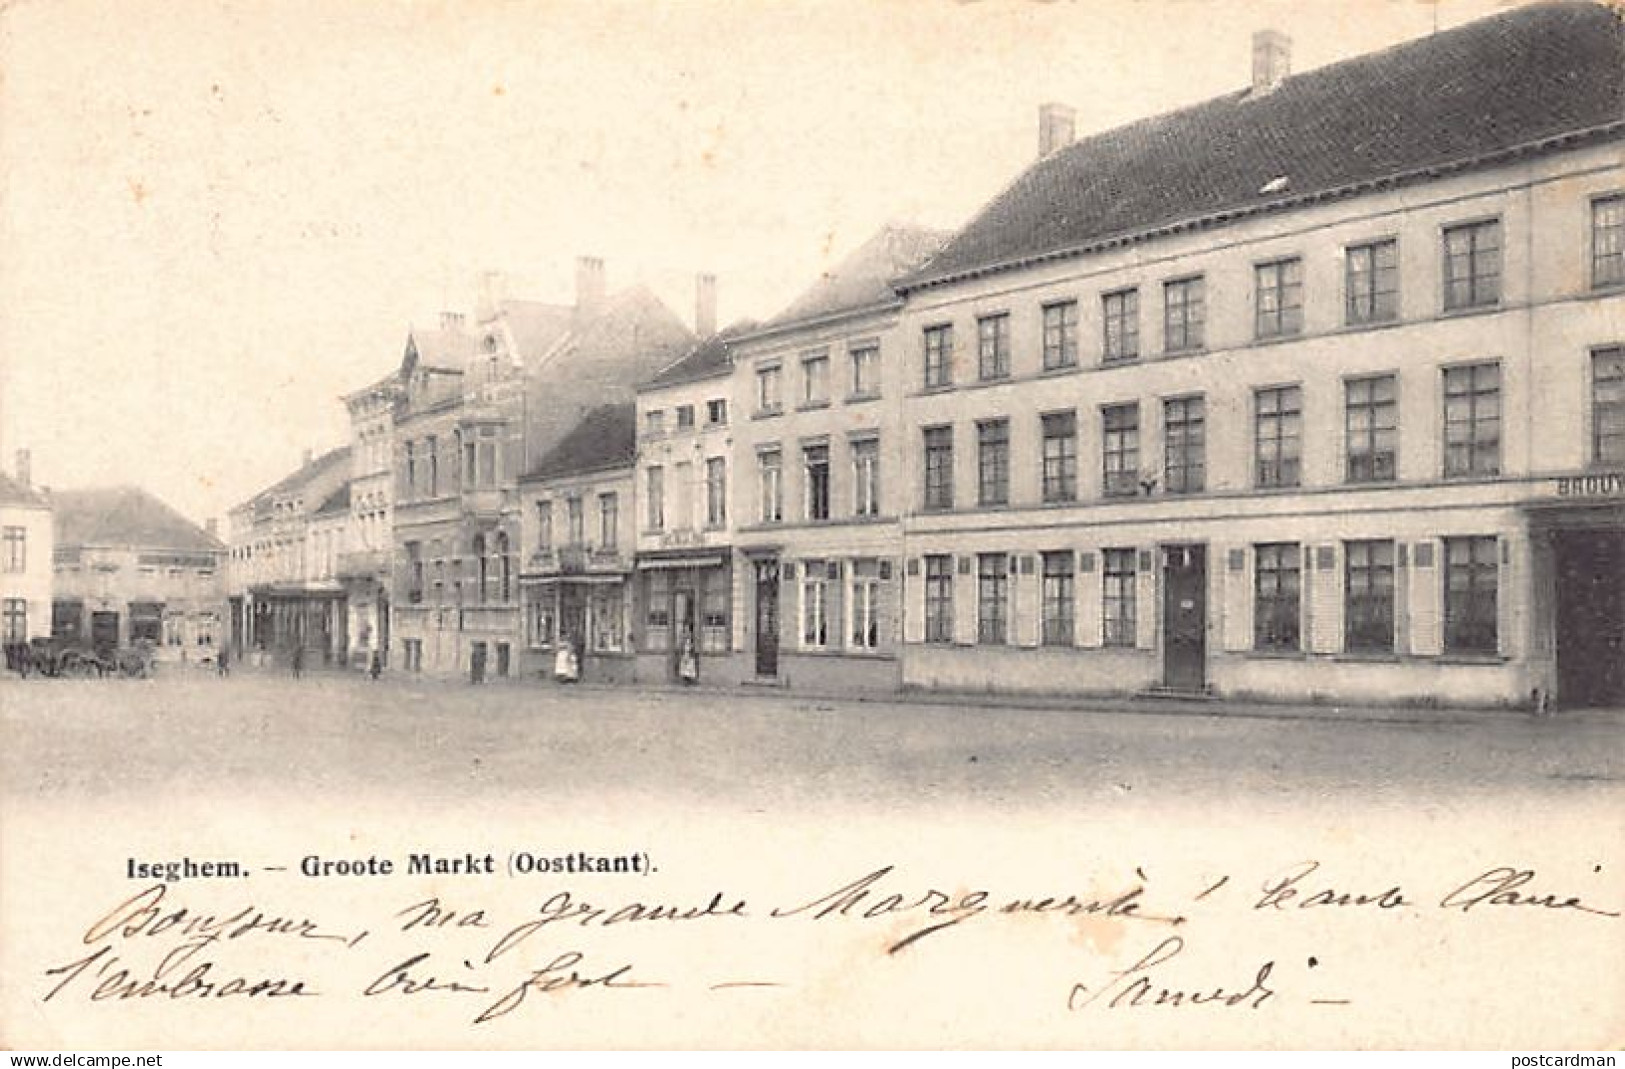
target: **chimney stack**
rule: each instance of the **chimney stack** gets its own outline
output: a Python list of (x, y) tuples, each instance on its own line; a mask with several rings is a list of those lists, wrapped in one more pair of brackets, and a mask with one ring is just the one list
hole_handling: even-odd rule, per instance
[(717, 331), (717, 280), (715, 275), (710, 273), (699, 273), (696, 278), (695, 334), (702, 339), (712, 336)]
[(1075, 135), (1075, 109), (1065, 104), (1051, 102), (1041, 105), (1039, 111), (1039, 157), (1043, 158), (1072, 143)]
[(578, 311), (588, 311), (596, 308), (602, 303), (606, 295), (605, 265), (602, 258), (583, 256), (577, 258), (576, 269), (576, 305)]
[(1259, 95), (1267, 93), (1279, 87), (1290, 74), (1291, 39), (1285, 34), (1272, 29), (1264, 29), (1254, 32), (1252, 40), (1252, 95)]
[(18, 482), (25, 488), (31, 487), (31, 455), (29, 449), (17, 449), (15, 456), (15, 476)]

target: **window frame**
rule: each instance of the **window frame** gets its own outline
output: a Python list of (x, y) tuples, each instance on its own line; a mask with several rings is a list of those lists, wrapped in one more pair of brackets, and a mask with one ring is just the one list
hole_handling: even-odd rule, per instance
[(1075, 297), (1046, 302), (1041, 307), (1042, 370), (1047, 371), (1058, 371), (1077, 367), (1079, 362), (1079, 327), (1080, 323), (1079, 304)]
[(1075, 408), (1040, 414), (1041, 455), (1041, 498), (1046, 503), (1070, 503), (1078, 500), (1078, 422)]
[[(1140, 402), (1134, 401), (1101, 406), (1102, 495), (1106, 497), (1132, 497), (1138, 495), (1140, 488), (1140, 465), (1141, 437)], [(1114, 428), (1111, 424), (1112, 415), (1125, 413), (1132, 417), (1132, 422)]]
[[(1501, 217), (1492, 216), (1446, 224), (1440, 230), (1442, 309), (1446, 314), (1499, 307), (1503, 299), (1505, 235)], [(1464, 235), (1470, 239), (1469, 247), (1465, 252), (1468, 272), (1464, 279), (1457, 279), (1454, 265), (1463, 257), (1451, 250), (1451, 239), (1457, 235)], [(1481, 250), (1479, 234), (1494, 232), (1496, 243), (1492, 249)], [(1480, 261), (1493, 253), (1493, 272), (1483, 271)], [(1465, 299), (1458, 298), (1454, 287), (1464, 282), (1467, 288)], [(1493, 287), (1493, 293), (1479, 291)], [(1487, 286), (1486, 280), (1493, 280), (1493, 286)]]
[(1011, 568), (1009, 554), (1002, 552), (977, 554), (977, 645), (1008, 645), (1010, 636), (1009, 601)]
[[(1359, 327), (1399, 321), (1400, 288), (1399, 277), (1400, 266), (1397, 237), (1388, 236), (1370, 239), (1344, 248), (1344, 326)], [(1368, 262), (1364, 270), (1357, 270), (1356, 264), (1362, 257)], [(1388, 253), (1389, 262), (1381, 263), (1383, 251)], [(1389, 283), (1384, 288), (1383, 279)]]
[(922, 563), (922, 578), (924, 598), (923, 641), (928, 644), (952, 644), (954, 640), (954, 556), (947, 554), (926, 554)]
[(1206, 415), (1205, 394), (1191, 394), (1163, 399), (1163, 436), (1164, 442), (1163, 485), (1165, 494), (1196, 494), (1206, 491)]
[[(1504, 408), (1502, 391), (1503, 378), (1500, 360), (1442, 366), (1440, 375), (1441, 409), (1442, 476), (1447, 479), (1469, 479), (1498, 476), (1501, 471)], [(1452, 417), (1452, 400), (1466, 398), (1467, 414), (1465, 419)], [(1487, 371), (1494, 372), (1493, 390), (1479, 387), (1479, 373)], [(1480, 410), (1487, 397), (1493, 398), (1493, 415), (1485, 416)], [(1466, 390), (1453, 389), (1452, 380), (1460, 380), (1464, 374), (1467, 382)], [(1456, 458), (1461, 448), (1466, 450), (1465, 466)], [(1493, 427), (1493, 437), (1485, 437), (1485, 426)], [(1452, 440), (1459, 434), (1465, 434), (1465, 441)]]
[[(1598, 469), (1625, 465), (1625, 342), (1590, 348), (1587, 372), (1589, 402), (1586, 409), (1589, 418), (1587, 460), (1589, 468)], [(1606, 359), (1615, 365), (1606, 378), (1598, 376)], [(1598, 386), (1606, 387), (1613, 396), (1604, 397)]]
[[(1442, 540), (1440, 578), (1442, 583), (1443, 649), (1447, 655), (1497, 655), (1499, 651), (1499, 607), (1500, 539), (1494, 535), (1447, 536)], [(1464, 589), (1456, 590), (1456, 576), (1465, 575)], [(1465, 551), (1466, 560), (1458, 560), (1458, 551)]]
[[(1347, 540), (1343, 543), (1344, 559), (1344, 650), (1351, 653), (1392, 655), (1396, 652), (1397, 632), (1396, 622), (1398, 573), (1397, 562), (1397, 545), (1394, 539)], [(1385, 591), (1379, 580), (1385, 573), (1387, 578)], [(1383, 549), (1386, 560), (1377, 559)]]
[(926, 390), (944, 389), (953, 386), (954, 329), (952, 322), (928, 325), (922, 329), (924, 362), (923, 367), (924, 372), (923, 385)]
[(937, 512), (952, 510), (954, 506), (954, 431), (951, 424), (922, 427), (923, 462), (922, 467), (922, 507), (924, 511)]
[(1302, 255), (1290, 255), (1254, 263), (1254, 337), (1258, 340), (1269, 340), (1302, 336), (1304, 326), (1304, 266)]
[(1102, 588), (1101, 599), (1102, 629), (1102, 646), (1109, 648), (1132, 648), (1137, 645), (1138, 629), (1137, 600), (1137, 549), (1130, 547), (1109, 547), (1101, 550)]
[[(1589, 251), (1590, 255), (1590, 282), (1592, 290), (1611, 289), (1625, 284), (1625, 192), (1616, 191), (1593, 196), (1590, 201)], [(1611, 209), (1617, 213), (1617, 222), (1604, 226), (1599, 218), (1600, 212)], [(1612, 248), (1604, 251), (1599, 240), (1605, 231), (1614, 231), (1611, 243)], [(1605, 270), (1603, 264), (1614, 264), (1611, 270)]]
[(1107, 365), (1128, 364), (1139, 360), (1141, 355), (1139, 321), (1140, 315), (1138, 286), (1129, 286), (1101, 294), (1102, 320), (1102, 364)]
[[(1400, 378), (1396, 372), (1379, 372), (1344, 378), (1344, 483), (1351, 485), (1385, 484), (1398, 482), (1399, 435), (1400, 429)], [(1356, 431), (1352, 424), (1356, 411), (1364, 409), (1369, 412), (1369, 425), (1364, 430), (1359, 444), (1368, 448), (1356, 453)], [(1392, 383), (1392, 396), (1385, 400), (1375, 397), (1375, 387), (1382, 382)], [(1370, 396), (1356, 402), (1353, 395), (1355, 388), (1372, 387)], [(1356, 458), (1368, 458), (1369, 469), (1361, 474), (1355, 474)], [(1391, 425), (1384, 426), (1378, 416), (1385, 412), (1392, 412)], [(1379, 469), (1378, 458), (1387, 456), (1388, 466), (1386, 471)], [(1385, 434), (1389, 443), (1387, 450), (1381, 450), (1377, 447), (1384, 439)]]
[(1051, 647), (1070, 647), (1076, 645), (1076, 552), (1069, 550), (1045, 551), (1041, 554), (1040, 575), (1040, 645)]
[[(1303, 415), (1303, 391), (1300, 382), (1254, 388), (1253, 393), (1254, 441), (1253, 460), (1254, 487), (1272, 489), (1296, 488), (1302, 485)], [(1262, 402), (1267, 396), (1275, 399), (1273, 411), (1266, 411)], [(1292, 408), (1287, 408), (1283, 395), (1291, 395)], [(1270, 464), (1274, 465), (1275, 476), (1268, 475)]]
[[(1303, 546), (1297, 542), (1254, 543), (1251, 549), (1254, 558), (1253, 595), (1253, 649), (1262, 652), (1301, 652), (1303, 648)], [(1284, 580), (1290, 575), (1290, 584)]]
[(1011, 374), (1010, 331), (1010, 314), (1003, 311), (977, 316), (978, 366), (978, 381), (987, 382), (1008, 379)]
[[(1200, 352), (1205, 346), (1205, 274), (1196, 274), (1165, 280), (1163, 284), (1164, 312), (1164, 353)], [(1172, 299), (1176, 293), (1180, 295), (1178, 303)]]

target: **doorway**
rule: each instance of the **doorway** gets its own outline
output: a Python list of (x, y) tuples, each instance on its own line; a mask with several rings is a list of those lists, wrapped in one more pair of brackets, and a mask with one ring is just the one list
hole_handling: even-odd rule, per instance
[(1558, 531), (1555, 542), (1556, 602), (1556, 643), (1559, 702), (1566, 707), (1625, 705), (1625, 531), (1614, 529)]
[(755, 565), (756, 593), (755, 648), (755, 672), (758, 677), (773, 678), (777, 676), (779, 645), (779, 565), (776, 559), (757, 561)]
[(485, 642), (477, 641), (472, 644), (470, 666), (470, 682), (474, 684), (483, 683), (486, 675), (487, 647)]
[(694, 673), (698, 675), (698, 649), (697, 610), (695, 592), (692, 587), (679, 587), (674, 590), (672, 596), (672, 618), (675, 640), (672, 645), (670, 668), (672, 678), (681, 678), (685, 654), (693, 659)]
[(1167, 689), (1199, 693), (1206, 688), (1206, 593), (1207, 587), (1206, 546), (1199, 544), (1163, 546), (1163, 684)]
[(111, 611), (94, 611), (91, 615), (91, 638), (93, 649), (99, 654), (104, 654), (108, 651), (117, 649), (119, 645), (119, 613)]

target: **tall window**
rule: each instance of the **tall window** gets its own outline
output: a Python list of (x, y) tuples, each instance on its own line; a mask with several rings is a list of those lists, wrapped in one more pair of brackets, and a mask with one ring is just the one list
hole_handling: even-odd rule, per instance
[(404, 486), (405, 496), (409, 498), (415, 498), (418, 492), (416, 444), (410, 440), (404, 443)]
[(599, 494), (599, 531), (598, 542), (599, 548), (607, 550), (616, 548), (618, 543), (618, 494), (613, 492)]
[(647, 469), (646, 478), (646, 527), (652, 531), (661, 531), (665, 525), (664, 492), (664, 474), (662, 466), (652, 466)]
[(878, 439), (867, 438), (851, 442), (851, 450), (853, 470), (853, 511), (856, 516), (878, 516), (879, 478), (879, 456)]
[(783, 520), (782, 464), (782, 454), (776, 449), (759, 452), (758, 458), (760, 521), (766, 523), (775, 523)]
[(479, 431), (479, 482), (482, 487), (496, 487), (499, 477), (497, 463), (497, 450), (496, 429), (491, 427), (482, 427)]
[(1128, 548), (1113, 548), (1103, 550), (1103, 640), (1105, 645), (1117, 647), (1133, 647), (1136, 637), (1135, 550)]
[(671, 507), (668, 511), (667, 519), (675, 530), (692, 530), (695, 524), (695, 505), (697, 494), (694, 472), (694, 465), (691, 461), (683, 460), (674, 465), (674, 476), (672, 483)]
[(1201, 397), (1170, 399), (1164, 402), (1165, 472), (1166, 491), (1170, 493), (1199, 492), (1205, 488), (1205, 400)]
[(695, 412), (693, 404), (684, 404), (676, 407), (676, 430), (681, 431), (693, 431), (695, 424)]
[(1255, 396), (1255, 481), (1259, 487), (1291, 487), (1299, 485), (1301, 477), (1302, 419), (1301, 387), (1293, 385), (1257, 390)]
[(421, 554), (421, 542), (409, 541), (404, 544), (407, 561), (407, 601), (411, 604), (418, 604), (422, 602), (425, 582), (424, 563)]
[(26, 571), (26, 529), (21, 526), (5, 526), (0, 534), (3, 535), (3, 549), (0, 549), (0, 561), (3, 561), (3, 570), (7, 573), (20, 573)]
[(802, 587), (802, 615), (803, 619), (802, 644), (804, 648), (823, 649), (828, 643), (827, 566), (823, 560), (809, 560), (803, 564), (804, 576)]
[(951, 323), (929, 327), (924, 330), (924, 386), (928, 388), (948, 386), (952, 383), (953, 330)]
[(1397, 476), (1396, 460), (1398, 424), (1397, 379), (1392, 374), (1346, 381), (1346, 477), (1348, 482), (1355, 483), (1393, 481)]
[(645, 412), (645, 437), (656, 438), (664, 435), (664, 411), (660, 409), (653, 409)]
[(1003, 418), (978, 422), (978, 501), (983, 507), (1008, 504), (1009, 468), (1009, 421)]
[(1496, 362), (1471, 366), (1447, 368), (1443, 372), (1445, 442), (1444, 473), (1447, 477), (1493, 475), (1499, 473), (1500, 451), (1500, 367)]
[(1444, 647), (1447, 652), (1494, 654), (1498, 649), (1498, 540), (1495, 536), (1450, 538), (1444, 539), (1445, 577), (1445, 607)]
[(1128, 289), (1103, 295), (1102, 300), (1103, 324), (1103, 360), (1108, 363), (1138, 359), (1139, 354), (1139, 314), (1138, 289)]
[(1205, 338), (1205, 280), (1199, 276), (1191, 278), (1169, 281), (1164, 284), (1164, 332), (1165, 350), (1171, 353), (1202, 348)]
[(1078, 306), (1076, 301), (1066, 301), (1043, 306), (1042, 310), (1043, 322), (1043, 366), (1046, 370), (1076, 366), (1078, 362)]
[(932, 427), (923, 431), (925, 456), (924, 473), (924, 507), (929, 510), (951, 509), (953, 505), (953, 432), (951, 427)]
[(27, 604), (25, 599), (17, 598), (6, 598), (0, 606), (0, 640), (9, 643), (20, 643), (28, 640), (27, 621)]
[(757, 377), (757, 410), (759, 414), (773, 414), (782, 410), (782, 370), (777, 364), (758, 368), (756, 373)]
[(1592, 286), (1599, 287), (1625, 283), (1625, 196), (1617, 194), (1592, 201)]
[(548, 500), (543, 500), (536, 503), (536, 514), (538, 538), (537, 547), (539, 552), (549, 552), (552, 547), (552, 502)]
[(984, 381), (1006, 378), (1010, 373), (1010, 350), (1009, 317), (1006, 313), (978, 318), (978, 360), (979, 378)]
[(828, 353), (821, 351), (803, 356), (801, 364), (803, 386), (802, 403), (808, 406), (826, 404), (829, 399), (829, 371), (830, 363)]
[(509, 538), (505, 532), (498, 532), (495, 549), (498, 572), (498, 592), (501, 601), (505, 603), (511, 599), (512, 589), (512, 567)]
[(1501, 281), (1501, 227), (1498, 219), (1447, 228), (1443, 235), (1444, 309), (1451, 310), (1493, 305), (1499, 302)]
[(978, 643), (1004, 645), (1007, 637), (1008, 595), (1008, 556), (1002, 553), (985, 554), (978, 555)]
[(925, 641), (929, 643), (949, 643), (953, 641), (954, 622), (953, 617), (953, 558), (949, 555), (930, 555), (925, 558)]
[(1070, 550), (1055, 552), (1045, 552), (1043, 556), (1042, 591), (1042, 617), (1041, 640), (1045, 646), (1071, 646), (1075, 640), (1074, 614), (1075, 598), (1075, 554)]
[(830, 515), (830, 478), (829, 449), (827, 445), (805, 446), (803, 452), (806, 492), (805, 499), (805, 515), (808, 520), (827, 520)]
[(1301, 646), (1301, 552), (1298, 543), (1270, 543), (1255, 545), (1254, 635), (1255, 649), (1271, 651), (1297, 651)]
[(1042, 495), (1045, 502), (1065, 502), (1077, 500), (1077, 425), (1075, 411), (1042, 415)]
[(1137, 493), (1139, 485), (1139, 407), (1137, 403), (1105, 407), (1102, 411), (1103, 435), (1103, 488), (1106, 496), (1132, 496)]
[(439, 456), (438, 441), (436, 436), (427, 436), (425, 448), (428, 472), (427, 477), (427, 493), (431, 498), (439, 495)]
[(461, 485), (465, 489), (473, 489), (476, 485), (477, 451), (475, 432), (472, 430), (464, 436), (459, 432), (463, 447)]
[(879, 348), (871, 343), (853, 348), (850, 352), (851, 370), (851, 397), (857, 399), (878, 397), (880, 392), (879, 365)]
[(712, 426), (719, 426), (727, 424), (727, 400), (720, 398), (716, 398), (706, 401), (707, 415), (707, 425)]
[(1625, 346), (1612, 346), (1594, 351), (1592, 355), (1592, 462), (1597, 465), (1625, 464)]
[(1394, 630), (1395, 550), (1393, 541), (1375, 541), (1345, 542), (1345, 645), (1348, 650), (1359, 652), (1391, 652), (1394, 647)]
[(1391, 321), (1398, 317), (1398, 278), (1397, 241), (1389, 239), (1348, 247), (1345, 257), (1345, 320), (1348, 326)]
[(1302, 260), (1296, 257), (1257, 265), (1255, 269), (1255, 333), (1258, 338), (1268, 338), (1295, 335), (1302, 331)]
[(474, 559), (477, 583), (477, 603), (482, 604), (486, 602), (487, 598), (489, 573), (486, 552), (486, 542), (483, 535), (476, 535), (472, 541), (471, 548), (471, 555)]
[(850, 646), (855, 649), (873, 650), (879, 647), (879, 584), (876, 561), (854, 561), (851, 591), (851, 623)]
[(581, 546), (584, 542), (584, 505), (580, 496), (570, 496), (566, 502), (568, 538), (568, 544), (572, 546)]
[(713, 457), (706, 460), (706, 474), (707, 526), (712, 528), (723, 527), (727, 521), (726, 498), (726, 459), (721, 457)]

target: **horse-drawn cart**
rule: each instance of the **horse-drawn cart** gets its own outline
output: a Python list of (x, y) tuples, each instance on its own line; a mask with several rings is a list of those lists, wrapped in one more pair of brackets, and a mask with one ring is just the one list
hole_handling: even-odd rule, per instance
[(7, 665), (24, 677), (34, 673), (53, 678), (102, 678), (112, 675), (146, 678), (153, 674), (154, 658), (151, 644), (143, 641), (126, 648), (99, 648), (77, 641), (56, 637), (40, 637), (7, 649)]

